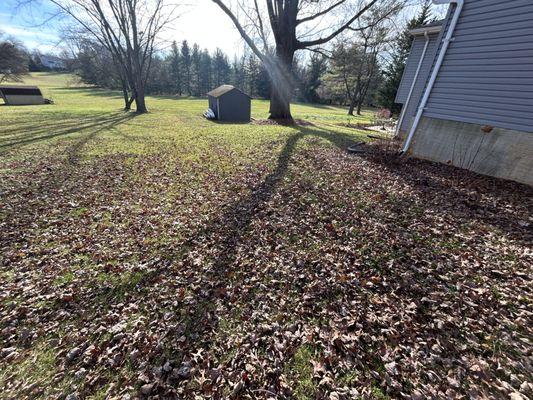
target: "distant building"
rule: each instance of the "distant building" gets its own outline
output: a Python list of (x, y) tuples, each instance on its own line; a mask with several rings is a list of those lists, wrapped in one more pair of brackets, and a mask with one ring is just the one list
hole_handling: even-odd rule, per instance
[(230, 85), (223, 85), (207, 93), (209, 103), (209, 107), (212, 111), (216, 120), (230, 122), (246, 122), (250, 121), (251, 115), (251, 99), (248, 95), (236, 88)]
[(46, 68), (52, 70), (63, 70), (66, 68), (65, 61), (62, 59), (58, 57), (51, 55), (41, 55), (40, 58), (41, 64)]
[(397, 102), (404, 104), (401, 120), (397, 130), (405, 139), (404, 150), (416, 157), (453, 165), (480, 173), (533, 185), (533, 0), (438, 0), (439, 4), (447, 2), (451, 4), (446, 19), (441, 23), (424, 26), (411, 32), (414, 38), (411, 52), (398, 93)]
[(45, 104), (45, 100), (39, 88), (35, 86), (26, 86), (18, 85), (14, 86), (2, 85), (0, 88), (0, 96), (4, 101), (6, 105), (36, 105)]

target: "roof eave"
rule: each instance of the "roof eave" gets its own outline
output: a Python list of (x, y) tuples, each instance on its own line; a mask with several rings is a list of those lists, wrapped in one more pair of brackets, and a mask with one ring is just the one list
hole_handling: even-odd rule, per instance
[(420, 36), (426, 34), (434, 34), (439, 33), (442, 29), (442, 25), (437, 25), (439, 26), (422, 27), (411, 30), (408, 32), (413, 36)]

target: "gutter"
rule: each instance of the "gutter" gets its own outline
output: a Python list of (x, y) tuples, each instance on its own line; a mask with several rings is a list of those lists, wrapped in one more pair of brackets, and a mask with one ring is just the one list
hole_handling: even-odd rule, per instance
[(404, 105), (403, 105), (400, 117), (396, 127), (395, 137), (399, 137), (400, 130), (404, 120), (407, 109), (410, 103), (411, 98), (413, 93), (425, 58), (430, 41), (429, 32), (426, 30), (424, 34), (426, 40), (424, 48), (416, 71), (406, 100)]
[(441, 24), (437, 25), (431, 26), (425, 26), (418, 28), (413, 29), (408, 32), (412, 35), (417, 36), (422, 35), (426, 33), (431, 34), (440, 32), (442, 28)]
[(443, 44), (431, 76), (417, 112), (415, 119), (403, 147), (401, 153), (403, 154), (408, 151), (412, 140), (417, 129), (433, 88), (451, 41), (461, 13), (464, 5), (464, 0), (433, 0), (433, 3), (439, 5), (456, 3), (456, 8), (445, 38), (443, 40)]

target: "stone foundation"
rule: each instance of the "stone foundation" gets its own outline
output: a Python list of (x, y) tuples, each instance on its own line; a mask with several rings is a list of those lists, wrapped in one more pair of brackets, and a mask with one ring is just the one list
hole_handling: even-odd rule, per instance
[(482, 126), (474, 124), (423, 117), (415, 134), (410, 150), (410, 154), (418, 158), (449, 164), (483, 174), (524, 183), (533, 186), (533, 133), (529, 133), (487, 126)]

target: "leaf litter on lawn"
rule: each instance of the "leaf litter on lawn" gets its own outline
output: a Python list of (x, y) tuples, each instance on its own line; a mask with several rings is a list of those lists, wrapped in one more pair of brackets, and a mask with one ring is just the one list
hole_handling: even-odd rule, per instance
[(209, 153), (193, 159), (163, 150), (150, 155), (105, 155), (74, 163), (54, 155), (16, 161), (17, 167), (6, 165), (2, 184), (0, 290), (0, 383), (4, 398), (122, 398), (147, 397), (172, 398), (309, 398), (342, 399), (365, 398), (531, 398), (531, 356), (532, 190), (524, 186), (483, 177), (445, 166), (415, 160), (387, 163), (386, 157), (354, 156), (301, 134), (293, 134), (281, 148), (274, 142), (271, 153), (259, 148), (242, 159), (226, 147), (214, 145)]

